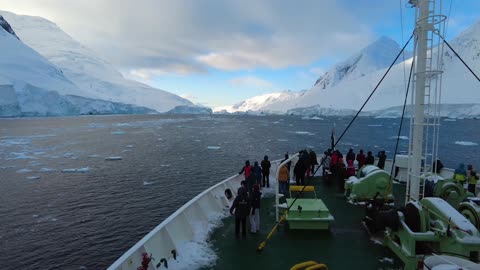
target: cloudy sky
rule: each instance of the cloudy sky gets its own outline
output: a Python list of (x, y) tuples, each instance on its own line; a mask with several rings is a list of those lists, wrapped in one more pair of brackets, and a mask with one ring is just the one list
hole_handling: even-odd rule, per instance
[[(407, 0), (314, 0), (308, 1), (274, 0), (77, 0), (0, 0), (0, 9), (22, 14), (41, 16), (53, 21), (74, 38), (95, 51), (118, 68), (125, 76), (180, 95), (191, 100), (211, 107), (232, 104), (253, 96), (281, 90), (300, 90), (310, 88), (321, 73), (328, 69), (331, 65), (347, 57), (381, 36), (388, 36), (400, 43), (405, 42), (411, 33), (414, 10), (409, 7)], [(446, 36), (451, 38), (480, 18), (480, 0), (444, 0), (444, 13), (450, 16)]]

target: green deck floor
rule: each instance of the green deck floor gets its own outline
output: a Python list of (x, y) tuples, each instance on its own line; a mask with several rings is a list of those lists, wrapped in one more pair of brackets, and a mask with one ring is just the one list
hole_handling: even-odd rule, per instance
[[(262, 199), (261, 220), (261, 231), (258, 235), (247, 234), (247, 239), (236, 240), (234, 236), (234, 217), (224, 218), (224, 226), (213, 231), (210, 237), (210, 242), (213, 246), (218, 256), (217, 264), (210, 269), (240, 269), (244, 270), (259, 269), (288, 269), (296, 263), (311, 260), (327, 264), (330, 269), (402, 269), (402, 265), (399, 259), (388, 249), (372, 241), (361, 223), (365, 210), (361, 207), (347, 203), (342, 193), (339, 192), (336, 186), (327, 186), (320, 177), (313, 179), (318, 197), (322, 199), (335, 219), (330, 230), (325, 231), (311, 230), (288, 230), (287, 225), (282, 225), (279, 230), (268, 243), (261, 255), (256, 252), (257, 245), (262, 242), (275, 223), (274, 197)], [(404, 200), (404, 185), (394, 185), (394, 192), (397, 199)]]

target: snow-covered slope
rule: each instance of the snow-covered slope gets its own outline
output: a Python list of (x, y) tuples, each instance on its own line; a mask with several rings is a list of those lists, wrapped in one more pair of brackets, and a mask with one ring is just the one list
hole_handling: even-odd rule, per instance
[(285, 112), (281, 107), (277, 107), (276, 104), (290, 101), (294, 100), (303, 95), (306, 91), (298, 91), (287, 91), (289, 90), (280, 92), (270, 93), (254, 97), (233, 105), (229, 106), (224, 106), (213, 108), (214, 112), (223, 112), (230, 113), (239, 112), (256, 111), (260, 111), (274, 113), (281, 113)]
[[(393, 47), (389, 39), (382, 38), (370, 46), (361, 51), (324, 74), (311, 89), (297, 96), (293, 95), (286, 99), (268, 103), (263, 103), (256, 107), (251, 105), (248, 110), (259, 111), (274, 111), (285, 113), (289, 110), (296, 113), (303, 111), (311, 113), (316, 109), (318, 114), (326, 113), (330, 114), (336, 111), (343, 114), (347, 110), (358, 110), (386, 71), (385, 66), (389, 65), (399, 51), (394, 49), (388, 54), (389, 48), (398, 48), (398, 45)], [(456, 111), (453, 115), (466, 115), (474, 112), (469, 110), (471, 103), (480, 103), (480, 85), (458, 59), (446, 47), (444, 60), (442, 88), (442, 104), (452, 104), (448, 108), (452, 109), (455, 104), (468, 104), (464, 106), (459, 106), (467, 111)], [(404, 74), (408, 74), (411, 63), (411, 58), (394, 66), (363, 111), (379, 111), (388, 108), (401, 105), (404, 99), (406, 82)], [(476, 73), (480, 75), (480, 20), (450, 42), (453, 47), (472, 68)], [(378, 50), (378, 55), (373, 55), (377, 52), (371, 48), (386, 48)], [(253, 100), (263, 97), (259, 96), (251, 99)], [(433, 59), (437, 53), (435, 48)], [(359, 55), (363, 56), (358, 60)], [(384, 62), (379, 59), (386, 59)]]
[(0, 18), (0, 61), (0, 117), (31, 116), (73, 115), (84, 114), (129, 113), (149, 113), (153, 110), (117, 103), (83, 98), (71, 95), (62, 95), (58, 93), (75, 93), (80, 91), (77, 86), (66, 78), (63, 73), (42, 56), (26, 45), (10, 30), (8, 22)]
[(20, 39), (47, 59), (61, 70), (66, 78), (76, 85), (76, 89), (69, 88), (55, 89), (61, 94), (68, 94), (109, 101), (126, 103), (151, 108), (161, 112), (165, 112), (177, 106), (194, 106), (191, 102), (178, 96), (143, 84), (138, 82), (125, 79), (112, 65), (99, 57), (92, 51), (80, 44), (64, 32), (55, 24), (41, 17), (24, 16), (0, 10), (1, 15), (8, 21)]
[[(336, 85), (340, 82), (346, 80), (350, 80), (365, 76), (365, 75), (383, 68), (388, 68), (396, 56), (401, 50), (400, 46), (393, 40), (387, 37), (383, 36), (376, 41), (363, 49), (345, 61), (338, 64), (322, 75), (314, 84), (318, 88), (325, 89)], [(411, 53), (405, 51), (405, 57), (406, 59), (411, 57)]]

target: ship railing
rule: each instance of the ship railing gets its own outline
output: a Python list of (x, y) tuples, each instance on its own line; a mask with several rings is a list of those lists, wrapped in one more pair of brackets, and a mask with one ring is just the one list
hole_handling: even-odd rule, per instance
[[(164, 269), (167, 264), (171, 268), (177, 263), (182, 263), (182, 249), (188, 242), (205, 242), (207, 236), (205, 230), (211, 227), (211, 224), (229, 215), (229, 209), (236, 195), (236, 192), (244, 179), (243, 175), (236, 174), (216, 184), (205, 190), (186, 203), (146, 235), (111, 265), (107, 270), (135, 270), (142, 265), (143, 255), (145, 253), (153, 258), (149, 265), (149, 269)], [(278, 166), (281, 160), (271, 161), (270, 175), (276, 175)], [(230, 189), (232, 197), (228, 200), (225, 190)], [(276, 178), (270, 180), (273, 186), (276, 187)]]

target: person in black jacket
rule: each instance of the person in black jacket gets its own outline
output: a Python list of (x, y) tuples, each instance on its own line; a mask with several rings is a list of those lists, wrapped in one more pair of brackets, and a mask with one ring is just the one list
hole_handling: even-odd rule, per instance
[(355, 157), (356, 157), (355, 153), (352, 148), (350, 148), (346, 156), (346, 161), (348, 165), (348, 161), (351, 160), (352, 160), (353, 163), (355, 161)]
[(371, 151), (368, 151), (366, 159), (366, 163), (364, 164), (369, 165), (373, 165), (374, 163), (375, 158), (374, 157)]
[(271, 164), (269, 160), (268, 161), (268, 156), (265, 155), (264, 158), (261, 163), (263, 178), (263, 187), (267, 186), (268, 188), (269, 186), (269, 176)]
[(387, 156), (386, 157), (385, 151), (380, 151), (378, 155), (379, 160), (378, 161), (377, 165), (380, 169), (384, 169), (385, 163)]
[(257, 184), (253, 186), (253, 190), (250, 196), (250, 204), (251, 208), (250, 215), (250, 224), (251, 228), (250, 232), (253, 234), (259, 232), (260, 228), (260, 208), (261, 194), (259, 186)]
[(249, 214), (250, 208), (250, 204), (246, 188), (241, 187), (238, 191), (238, 194), (233, 203), (230, 209), (230, 213), (235, 216), (235, 234), (236, 238), (239, 238), (240, 232), (240, 226), (241, 224), (242, 236), (244, 239), (246, 236), (246, 218)]

